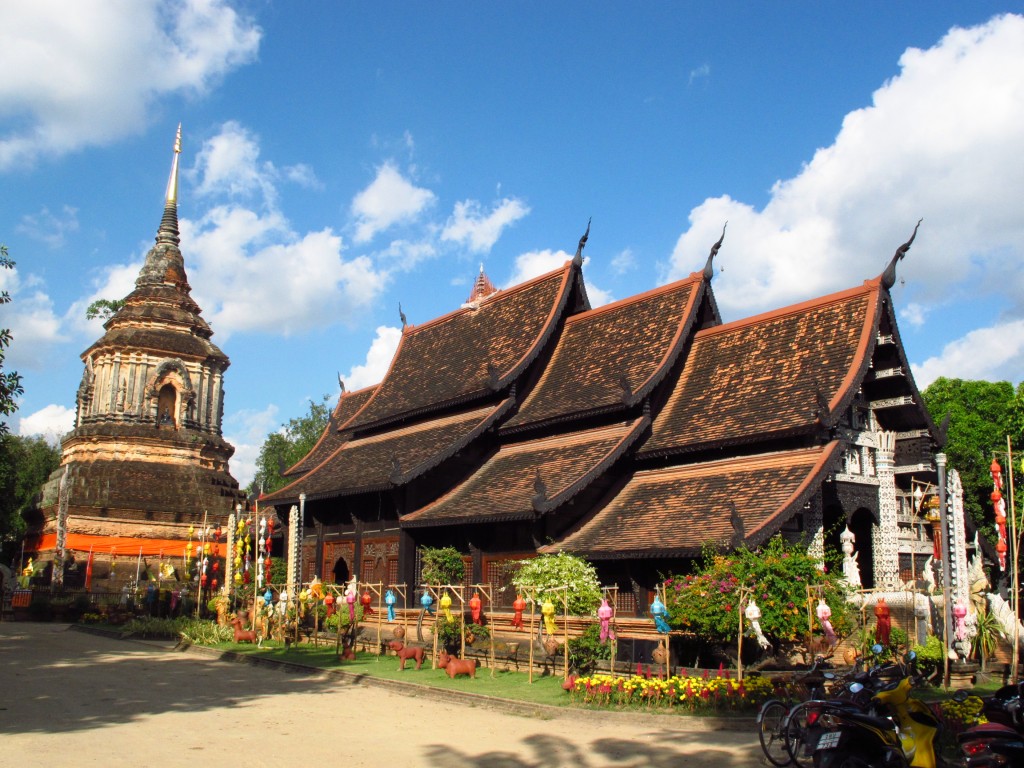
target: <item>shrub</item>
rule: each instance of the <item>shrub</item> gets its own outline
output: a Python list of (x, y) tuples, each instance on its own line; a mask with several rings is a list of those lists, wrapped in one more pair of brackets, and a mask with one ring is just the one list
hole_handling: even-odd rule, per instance
[(562, 612), (565, 595), (563, 587), (568, 586), (568, 611), (570, 615), (594, 615), (602, 596), (599, 580), (594, 566), (581, 557), (562, 552), (555, 555), (543, 555), (522, 562), (513, 580), (517, 589), (531, 588), (538, 604), (550, 599), (558, 612)]
[(423, 583), (432, 585), (461, 584), (464, 578), (465, 568), (461, 553), (452, 546), (441, 548), (422, 548), (421, 553), (421, 579)]
[(814, 558), (808, 554), (805, 547), (787, 543), (778, 535), (757, 550), (742, 548), (730, 554), (721, 554), (710, 548), (705, 550), (703, 563), (689, 576), (670, 575), (665, 581), (666, 601), (669, 623), (676, 628), (692, 631), (723, 643), (734, 641), (738, 630), (739, 590), (747, 587), (761, 611), (760, 627), (775, 644), (797, 644), (808, 632), (806, 604), (808, 586), (822, 585), (825, 599), (832, 611), (831, 622), (840, 638), (852, 630), (852, 613), (846, 600), (846, 588), (840, 581), (841, 571), (823, 572)]
[(589, 625), (579, 637), (571, 638), (568, 643), (569, 651), (569, 664), (572, 669), (579, 674), (589, 674), (596, 669), (598, 661), (609, 659), (611, 655), (611, 643), (600, 643), (600, 625)]

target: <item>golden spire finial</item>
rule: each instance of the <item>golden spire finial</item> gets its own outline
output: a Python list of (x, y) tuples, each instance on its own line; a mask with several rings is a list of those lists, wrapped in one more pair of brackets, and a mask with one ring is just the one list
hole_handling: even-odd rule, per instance
[(178, 161), (181, 150), (181, 123), (179, 123), (177, 130), (174, 146), (174, 155), (172, 165), (167, 187), (166, 198), (167, 203), (176, 203), (177, 199), (178, 185)]

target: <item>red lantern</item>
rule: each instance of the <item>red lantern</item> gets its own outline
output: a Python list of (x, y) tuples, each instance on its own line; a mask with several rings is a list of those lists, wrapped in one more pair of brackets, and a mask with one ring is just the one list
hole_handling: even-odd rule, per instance
[(474, 593), (468, 604), (470, 605), (472, 620), (474, 624), (480, 624), (482, 602), (478, 593)]
[(265, 568), (269, 573), (269, 571), (271, 567), (271, 557), (268, 555), (265, 560)]
[(994, 484), (997, 489), (1001, 489), (1002, 487), (1001, 467), (999, 462), (994, 458), (990, 466), (990, 471)]
[(218, 524), (216, 528), (214, 533), (215, 539), (219, 540), (221, 538), (222, 534), (222, 530), (220, 525)]
[(219, 571), (219, 561), (215, 561), (212, 566), (213, 570), (215, 573)]
[(207, 576), (204, 572), (200, 578), (201, 587), (205, 587), (207, 583)]
[(369, 591), (367, 590), (361, 595), (360, 601), (363, 607), (364, 611), (364, 615), (371, 615), (373, 612), (371, 605), (372, 603), (372, 597)]
[(996, 504), (1002, 499), (1001, 491), (997, 488), (992, 491), (990, 497), (993, 503)]
[(218, 587), (218, 580), (217, 578), (213, 578), (211, 583), (213, 591), (214, 589), (215, 591)]

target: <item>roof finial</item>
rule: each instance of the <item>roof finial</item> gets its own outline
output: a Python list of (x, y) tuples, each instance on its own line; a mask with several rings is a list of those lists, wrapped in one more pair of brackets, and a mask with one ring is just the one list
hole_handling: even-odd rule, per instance
[(588, 219), (588, 224), (585, 232), (581, 237), (578, 243), (578, 248), (573, 260), (578, 265), (582, 265), (582, 253), (588, 239), (592, 217)]
[(158, 243), (170, 243), (177, 245), (180, 241), (178, 229), (177, 210), (178, 178), (179, 156), (181, 152), (181, 124), (179, 123), (174, 144), (172, 165), (166, 191), (164, 212), (156, 239)]
[(713, 260), (717, 254), (724, 240), (725, 233), (728, 221), (727, 220), (723, 226), (723, 230), (721, 235), (717, 242), (714, 243), (711, 249), (703, 271), (703, 278), (708, 281), (712, 279), (714, 274), (713, 265)]
[(400, 301), (398, 306), (399, 310), (399, 313), (403, 331), (405, 330), (407, 324), (407, 320), (406, 316), (401, 307)]
[(882, 287), (888, 290), (895, 284), (896, 270), (896, 266), (897, 262), (904, 258), (910, 247), (914, 241), (919, 227), (923, 219), (919, 219), (909, 240), (900, 246), (896, 251), (890, 262), (882, 274), (880, 279)]

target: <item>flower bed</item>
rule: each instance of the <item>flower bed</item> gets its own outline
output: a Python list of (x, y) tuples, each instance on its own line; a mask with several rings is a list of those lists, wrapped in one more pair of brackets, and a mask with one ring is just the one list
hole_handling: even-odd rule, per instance
[(599, 706), (610, 706), (626, 708), (677, 709), (686, 712), (707, 713), (755, 710), (775, 692), (773, 681), (760, 677), (751, 677), (739, 682), (726, 672), (716, 675), (706, 672), (702, 676), (676, 675), (666, 678), (636, 673), (629, 676), (600, 674), (572, 679), (568, 691), (574, 702)]

